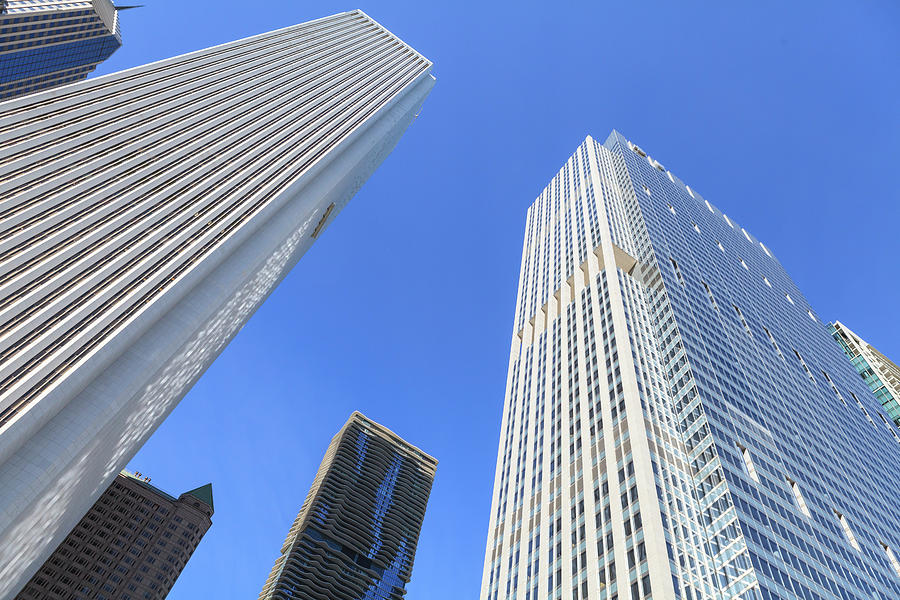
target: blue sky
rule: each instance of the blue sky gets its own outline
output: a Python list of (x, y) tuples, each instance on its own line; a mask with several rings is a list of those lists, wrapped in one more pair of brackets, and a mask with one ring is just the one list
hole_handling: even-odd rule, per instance
[(773, 249), (824, 321), (838, 318), (889, 356), (900, 358), (897, 296), (900, 291), (898, 165), (900, 158), (900, 6), (895, 2), (514, 2), (369, 2), (357, 5), (315, 1), (145, 0), (146, 7), (121, 14), (124, 46), (97, 71), (105, 73), (359, 7), (432, 60), (437, 83), (420, 116), (391, 155), (129, 465), (174, 495), (212, 481), (216, 507), (214, 523), (169, 598), (256, 598), (306, 493), (328, 442), (355, 408), (437, 457), (440, 461), (407, 598), (436, 600), (478, 597), (526, 208), (587, 134), (603, 139), (616, 127)]

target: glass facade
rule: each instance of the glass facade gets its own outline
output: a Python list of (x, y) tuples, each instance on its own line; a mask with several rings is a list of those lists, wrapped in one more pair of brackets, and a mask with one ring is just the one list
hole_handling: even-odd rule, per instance
[(898, 444), (879, 406), (771, 251), (637, 146), (615, 132), (602, 145), (588, 137), (529, 208), (481, 594), (482, 600), (593, 599), (891, 599), (900, 597), (897, 561), (900, 483), (889, 467)]
[(45, 0), (8, 0), (0, 3), (0, 100), (18, 96), (80, 80), (84, 78), (121, 46), (116, 9), (109, 0), (79, 0), (69, 1)]
[(895, 424), (900, 428), (900, 368), (873, 347), (862, 340), (840, 322), (829, 324), (829, 331), (851, 361), (854, 367), (875, 395), (885, 411)]
[(402, 600), (411, 575), (415, 550), (437, 463), (433, 458), (408, 444), (391, 432), (355, 412), (330, 445), (311, 490), (283, 546), (282, 551), (260, 595), (260, 599), (293, 598), (316, 600), (324, 596), (338, 600)]

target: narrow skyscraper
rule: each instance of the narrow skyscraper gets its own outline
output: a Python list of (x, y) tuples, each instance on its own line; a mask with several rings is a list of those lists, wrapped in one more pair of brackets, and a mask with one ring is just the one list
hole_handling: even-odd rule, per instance
[(259, 596), (260, 600), (292, 599), (303, 600), (403, 600), (406, 585), (410, 580), (417, 543), (438, 461), (356, 411), (331, 442), (308, 495), (282, 547), (281, 552)]
[(878, 399), (885, 411), (898, 427), (900, 427), (900, 368), (875, 348), (863, 340), (840, 322), (829, 323), (829, 330), (834, 338), (840, 345), (860, 375)]
[(208, 484), (189, 491), (176, 498), (149, 484), (149, 478), (122, 471), (27, 584), (15, 600), (59, 600), (104, 598), (108, 600), (163, 600), (168, 593), (211, 524), (213, 511), (212, 486)]
[(0, 0), (0, 101), (40, 90), (78, 81), (84, 78), (121, 46), (117, 9), (111, 0)]
[(419, 110), (434, 82), (429, 61), (359, 10), (325, 18), (75, 84), (0, 103), (0, 600), (14, 595), (78, 521), (193, 384), (394, 147)]
[(877, 402), (770, 250), (638, 147), (614, 131), (603, 145), (588, 137), (529, 208), (528, 212), (481, 595), (481, 600), (795, 600), (900, 599), (900, 483), (894, 464), (899, 448)]

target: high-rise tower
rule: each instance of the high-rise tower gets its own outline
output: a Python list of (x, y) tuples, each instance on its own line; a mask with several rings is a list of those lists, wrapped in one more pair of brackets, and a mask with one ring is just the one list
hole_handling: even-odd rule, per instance
[(165, 598), (211, 524), (213, 511), (212, 486), (208, 484), (184, 493), (176, 498), (149, 484), (149, 478), (122, 471), (113, 482), (26, 585), (15, 600), (65, 600), (87, 598), (104, 598), (108, 600), (161, 600)]
[(0, 101), (32, 92), (73, 82), (83, 79), (122, 45), (117, 10), (111, 0), (0, 0)]
[(840, 345), (858, 372), (878, 399), (885, 411), (898, 427), (900, 427), (900, 368), (875, 348), (863, 340), (840, 322), (835, 322), (828, 325), (832, 336)]
[(892, 599), (900, 597), (900, 483), (893, 465), (898, 447), (876, 401), (778, 261), (766, 247), (638, 147), (614, 132), (603, 145), (588, 137), (529, 208), (481, 593), (482, 600), (797, 599)]
[(16, 592), (75, 524), (258, 307), (394, 147), (419, 110), (434, 82), (429, 61), (363, 13), (356, 10), (67, 86), (0, 103), (0, 600)]
[(259, 596), (260, 600), (288, 599), (311, 600), (402, 600), (410, 578), (418, 539), (437, 464), (436, 460), (403, 440), (386, 428), (355, 412), (331, 442), (308, 495), (282, 547), (281, 552)]

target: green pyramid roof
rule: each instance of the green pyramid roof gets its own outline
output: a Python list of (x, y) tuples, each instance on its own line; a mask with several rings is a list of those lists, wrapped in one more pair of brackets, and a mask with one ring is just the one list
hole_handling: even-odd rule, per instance
[(184, 493), (194, 497), (205, 503), (214, 509), (211, 483), (207, 484)]

